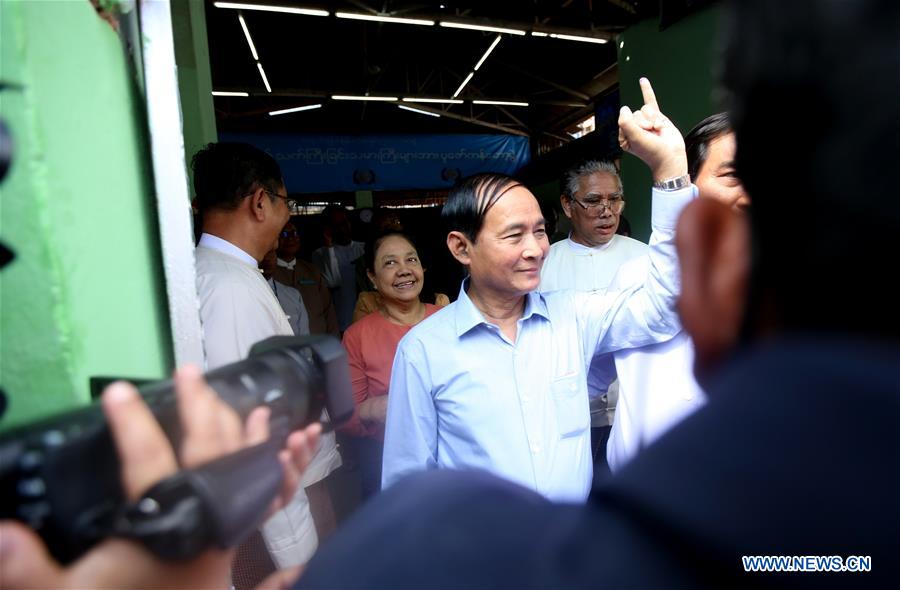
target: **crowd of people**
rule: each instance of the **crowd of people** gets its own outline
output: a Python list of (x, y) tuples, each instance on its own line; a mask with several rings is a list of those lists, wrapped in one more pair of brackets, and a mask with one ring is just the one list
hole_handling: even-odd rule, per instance
[[(345, 443), (312, 428), (295, 436), (281, 461), (296, 482), (264, 524), (234, 553), (214, 550), (189, 563), (167, 565), (124, 541), (109, 541), (65, 570), (51, 563), (32, 534), (18, 525), (3, 524), (0, 579), (4, 587), (226, 587), (252, 587), (278, 568), (270, 583), (299, 588), (518, 588), (597, 587), (894, 586), (900, 578), (893, 554), (900, 541), (900, 378), (900, 328), (885, 271), (900, 223), (889, 161), (900, 147), (900, 43), (900, 6), (886, 0), (823, 3), (735, 0), (730, 8), (722, 72), (730, 109), (702, 120), (684, 137), (664, 113), (648, 80), (640, 79), (644, 105), (619, 112), (619, 146), (648, 165), (653, 179), (650, 243), (616, 234), (628, 194), (613, 162), (583, 161), (564, 174), (559, 204), (573, 226), (569, 236), (551, 246), (543, 210), (529, 188), (510, 177), (489, 172), (464, 179), (452, 189), (441, 214), (449, 253), (466, 271), (457, 293), (422, 296), (429, 271), (414, 240), (388, 211), (367, 240), (354, 240), (347, 210), (330, 206), (321, 214), (323, 244), (308, 261), (298, 258), (300, 234), (277, 162), (246, 144), (212, 143), (194, 157), (194, 184), (203, 231), (197, 246), (198, 287), (209, 368), (241, 359), (253, 343), (270, 335), (313, 333), (341, 334), (349, 362), (356, 411), (340, 432)], [(174, 456), (128, 387), (116, 386), (104, 397), (130, 495), (176, 469)], [(327, 483), (343, 463), (357, 468), (365, 506), (338, 525)], [(216, 401), (193, 371), (177, 380), (186, 408)], [(129, 424), (167, 459), (139, 478), (149, 459), (126, 433)], [(752, 557), (798, 557), (778, 573), (753, 572)], [(197, 428), (187, 445), (208, 446), (207, 457), (224, 452)], [(230, 449), (260, 436), (231, 427)], [(116, 556), (128, 556), (130, 567), (115, 566)]]

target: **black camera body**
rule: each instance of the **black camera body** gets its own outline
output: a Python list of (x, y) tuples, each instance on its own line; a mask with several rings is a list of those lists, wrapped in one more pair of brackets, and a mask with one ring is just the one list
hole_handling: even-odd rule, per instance
[[(271, 408), (269, 447), (228, 456), (206, 468), (186, 472), (187, 480), (158, 491), (151, 504), (172, 502), (168, 515), (162, 513), (145, 527), (134, 526), (135, 506), (127, 506), (121, 485), (119, 460), (102, 409), (96, 404), (9, 431), (0, 436), (0, 518), (21, 520), (37, 532), (57, 559), (67, 563), (107, 536), (120, 533), (142, 540), (150, 549), (164, 557), (188, 557), (212, 545), (231, 546), (258, 523), (280, 482), (280, 468), (274, 456), (290, 432), (318, 420), (324, 408), (331, 419), (326, 428), (347, 420), (354, 412), (345, 352), (339, 342), (330, 336), (275, 337), (255, 345), (248, 359), (208, 372), (206, 379), (219, 396), (244, 418), (258, 405)], [(182, 436), (172, 380), (140, 388), (141, 393), (175, 449), (179, 447)]]

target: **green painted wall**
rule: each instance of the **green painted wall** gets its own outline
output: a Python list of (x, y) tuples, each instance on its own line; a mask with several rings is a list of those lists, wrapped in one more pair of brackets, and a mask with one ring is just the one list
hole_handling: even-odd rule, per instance
[(172, 365), (171, 347), (142, 104), (120, 38), (87, 1), (18, 2), (0, 1), (0, 79), (22, 85), (22, 91), (0, 93), (0, 115), (10, 125), (15, 141), (14, 167), (0, 189), (0, 238), (17, 252), (17, 259), (0, 274), (0, 382), (11, 400), (2, 428), (89, 401), (88, 377), (103, 374), (155, 379), (168, 374)]
[(187, 169), (190, 175), (190, 161), (193, 155), (208, 143), (217, 141), (217, 132), (213, 100), (207, 35), (205, 20), (205, 9), (203, 0), (173, 0), (171, 7), (173, 36), (177, 66)]
[[(720, 9), (712, 6), (686, 18), (660, 33), (657, 19), (646, 20), (625, 30), (617, 39), (621, 103), (635, 109), (643, 105), (638, 79), (642, 76), (648, 77), (652, 83), (661, 109), (684, 134), (700, 120), (717, 111), (713, 98), (713, 54)], [(622, 161), (622, 178), (626, 189), (627, 203), (625, 213), (631, 223), (636, 238), (646, 242), (649, 238), (650, 198), (651, 176), (647, 167), (635, 157), (625, 154)]]

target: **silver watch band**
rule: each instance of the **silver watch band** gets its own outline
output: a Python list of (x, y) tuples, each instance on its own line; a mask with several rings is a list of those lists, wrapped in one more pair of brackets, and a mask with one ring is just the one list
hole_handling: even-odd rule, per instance
[(654, 188), (665, 191), (673, 191), (682, 189), (690, 186), (691, 182), (690, 175), (686, 175), (680, 176), (653, 183)]

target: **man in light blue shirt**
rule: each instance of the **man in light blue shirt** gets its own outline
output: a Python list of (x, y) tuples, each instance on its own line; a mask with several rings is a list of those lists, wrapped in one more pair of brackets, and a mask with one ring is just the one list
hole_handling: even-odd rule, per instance
[(620, 118), (620, 144), (649, 164), (654, 180), (650, 269), (646, 283), (618, 292), (570, 292), (538, 293), (541, 266), (549, 248), (543, 217), (535, 197), (523, 186), (505, 175), (489, 174), (472, 177), (453, 190), (441, 214), (450, 229), (446, 242), (453, 256), (470, 270), (457, 301), (419, 324), (400, 342), (393, 366), (388, 408), (383, 469), (383, 488), (408, 473), (431, 468), (484, 469), (559, 501), (581, 502), (588, 496), (592, 475), (586, 370), (595, 355), (667, 340), (681, 329), (674, 308), (679, 289), (678, 264), (672, 241), (679, 212), (696, 194), (689, 180), (683, 140), (677, 129), (659, 112), (649, 82), (641, 80), (646, 106)]

